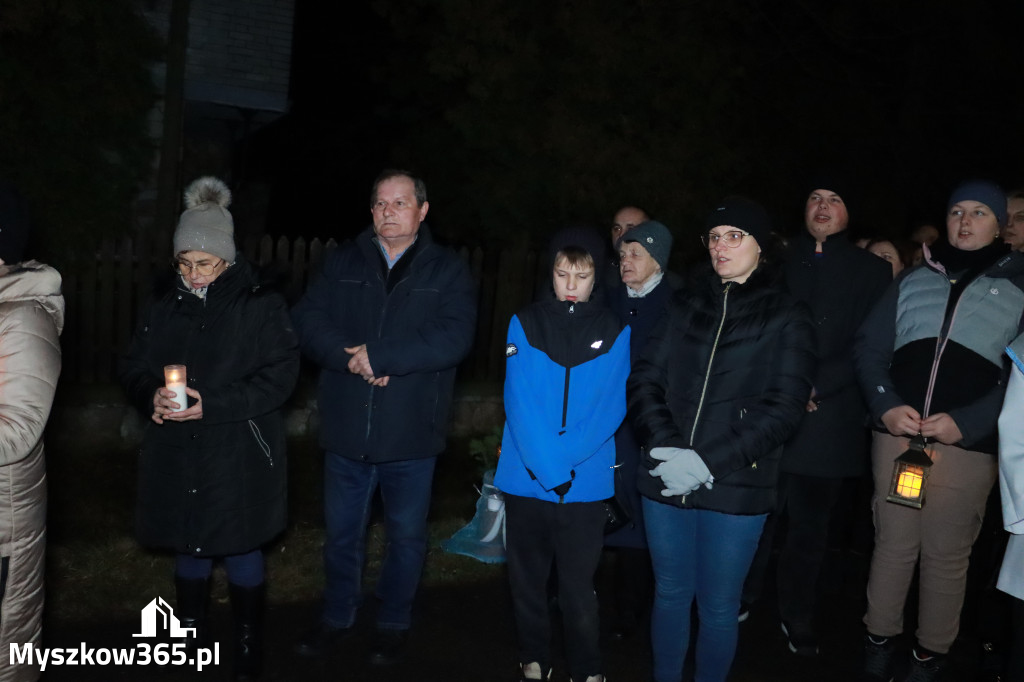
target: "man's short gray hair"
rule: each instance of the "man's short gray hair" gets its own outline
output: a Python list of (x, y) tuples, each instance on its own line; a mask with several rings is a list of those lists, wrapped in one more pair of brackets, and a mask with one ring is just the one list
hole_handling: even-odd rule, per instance
[(420, 178), (407, 171), (398, 169), (386, 169), (379, 174), (374, 182), (371, 197), (371, 209), (377, 200), (377, 193), (380, 185), (384, 182), (393, 178), (400, 177), (405, 177), (411, 180), (414, 185), (414, 192), (418, 207), (421, 206), (427, 201), (427, 191), (424, 181)]

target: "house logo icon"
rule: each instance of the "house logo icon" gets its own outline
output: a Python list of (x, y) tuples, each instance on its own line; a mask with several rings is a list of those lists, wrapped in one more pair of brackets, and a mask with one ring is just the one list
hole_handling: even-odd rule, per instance
[(171, 637), (184, 637), (196, 635), (195, 628), (184, 628), (180, 626), (179, 620), (174, 614), (173, 608), (164, 600), (160, 597), (156, 597), (141, 610), (141, 632), (131, 635), (136, 638), (145, 637), (149, 638), (156, 637), (159, 630), (166, 630)]

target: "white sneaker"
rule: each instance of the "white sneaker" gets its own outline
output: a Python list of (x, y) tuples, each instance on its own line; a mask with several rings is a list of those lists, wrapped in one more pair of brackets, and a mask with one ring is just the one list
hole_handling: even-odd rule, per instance
[(533, 662), (528, 664), (521, 664), (522, 679), (525, 681), (536, 680), (549, 680), (551, 676), (552, 670), (548, 668), (546, 676), (539, 662)]

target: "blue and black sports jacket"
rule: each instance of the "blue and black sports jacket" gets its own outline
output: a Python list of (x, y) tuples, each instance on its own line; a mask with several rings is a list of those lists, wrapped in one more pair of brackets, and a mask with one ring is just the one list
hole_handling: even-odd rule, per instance
[[(549, 300), (532, 304), (513, 317), (509, 325), (504, 395), (506, 420), (495, 485), (505, 493), (555, 502), (585, 502), (605, 499), (613, 495), (614, 435), (626, 412), (625, 383), (630, 370), (629, 331), (608, 308), (595, 304)], [(552, 490), (570, 480), (572, 486), (563, 497)]]

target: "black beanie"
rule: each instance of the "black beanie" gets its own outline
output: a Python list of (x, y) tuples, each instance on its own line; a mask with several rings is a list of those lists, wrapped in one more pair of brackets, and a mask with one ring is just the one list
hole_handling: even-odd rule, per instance
[(11, 183), (4, 181), (0, 181), (0, 259), (7, 264), (19, 263), (24, 260), (29, 233), (29, 224), (27, 207), (22, 197)]
[(1006, 195), (1000, 186), (993, 182), (979, 179), (963, 182), (953, 191), (947, 205), (947, 214), (954, 204), (966, 200), (975, 201), (986, 205), (994, 214), (1000, 227), (1007, 225), (1008, 216)]
[(709, 232), (713, 228), (725, 225), (735, 227), (752, 235), (759, 244), (763, 246), (769, 243), (771, 235), (771, 223), (767, 213), (761, 205), (754, 201), (740, 196), (731, 196), (725, 198), (709, 216), (706, 221), (706, 228)]
[(819, 170), (807, 179), (807, 186), (803, 196), (804, 203), (813, 191), (820, 190), (828, 190), (838, 195), (846, 207), (848, 216), (852, 207), (857, 204), (859, 194), (855, 183), (849, 178), (834, 169), (828, 170)]
[(574, 247), (582, 249), (590, 254), (595, 264), (595, 268), (605, 262), (607, 256), (604, 239), (595, 228), (584, 225), (574, 225), (559, 230), (552, 236), (549, 246), (548, 257), (549, 267), (553, 268), (555, 264), (555, 258), (558, 252), (568, 247)]

